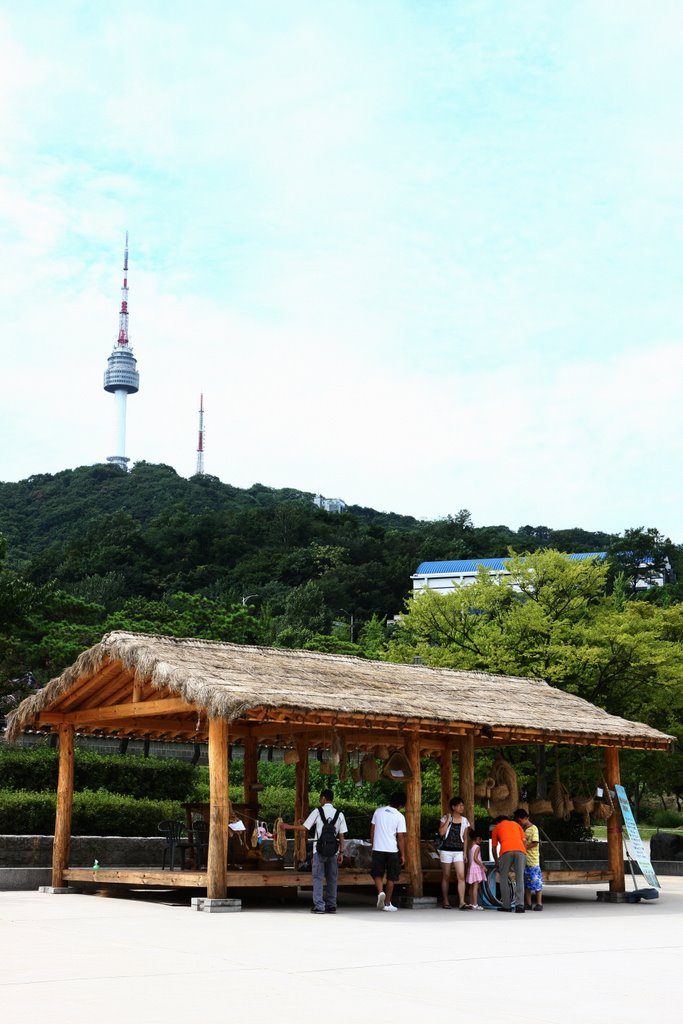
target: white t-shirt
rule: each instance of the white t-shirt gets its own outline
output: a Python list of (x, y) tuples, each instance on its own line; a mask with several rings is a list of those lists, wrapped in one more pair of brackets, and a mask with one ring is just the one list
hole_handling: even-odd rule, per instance
[(398, 851), (397, 834), (408, 832), (404, 815), (389, 805), (375, 809), (372, 819), (372, 824), (374, 828), (373, 850), (393, 853)]
[[(304, 826), (308, 829), (315, 827), (315, 840), (319, 839), (322, 829), (322, 821), (320, 815), (320, 808), (328, 821), (331, 820), (337, 812), (332, 804), (327, 803), (312, 810), (304, 822)], [(347, 826), (343, 812), (340, 813), (335, 825), (335, 831), (338, 836), (347, 832)], [(317, 847), (317, 842), (313, 843), (313, 852), (315, 852)]]

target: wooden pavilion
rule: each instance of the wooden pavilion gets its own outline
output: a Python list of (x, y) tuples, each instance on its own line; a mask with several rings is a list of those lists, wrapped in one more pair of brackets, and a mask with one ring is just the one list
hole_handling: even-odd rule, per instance
[[(609, 789), (619, 782), (619, 747), (670, 751), (673, 738), (647, 726), (610, 715), (582, 699), (552, 687), (540, 680), (372, 661), (338, 655), (234, 645), (226, 643), (114, 632), (83, 654), (63, 674), (26, 700), (9, 716), (7, 734), (11, 742), (24, 730), (54, 729), (59, 734), (59, 766), (52, 878), (53, 887), (93, 880), (92, 869), (69, 867), (74, 769), (74, 733), (172, 741), (208, 742), (210, 793), (208, 870), (171, 872), (149, 869), (100, 869), (97, 882), (143, 886), (176, 885), (206, 887), (208, 899), (224, 899), (232, 886), (310, 884), (310, 874), (229, 871), (227, 866), (228, 796), (228, 742), (244, 744), (245, 802), (253, 799), (259, 745), (279, 742), (298, 750), (295, 814), (300, 821), (308, 812), (308, 750), (332, 745), (333, 737), (342, 737), (347, 750), (371, 751), (378, 744), (403, 751), (411, 770), (406, 782), (407, 853), (406, 880), (413, 896), (422, 896), (423, 880), (420, 849), (421, 755), (437, 755), (441, 763), (442, 806), (448, 809), (454, 752), (459, 756), (460, 787), (468, 818), (473, 819), (475, 749), (515, 744), (568, 744), (604, 748), (604, 776)], [(615, 812), (608, 824), (608, 872), (601, 875), (615, 892), (624, 891), (624, 867), (620, 817)], [(340, 884), (368, 884), (366, 872), (340, 871)]]

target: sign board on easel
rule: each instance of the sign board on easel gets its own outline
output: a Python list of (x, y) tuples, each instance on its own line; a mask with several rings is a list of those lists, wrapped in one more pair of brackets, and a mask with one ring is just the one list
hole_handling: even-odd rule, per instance
[(614, 788), (618, 799), (622, 817), (628, 833), (628, 842), (633, 855), (646, 881), (653, 887), (657, 889), (661, 888), (646, 849), (639, 833), (627, 795), (623, 786), (617, 784)]

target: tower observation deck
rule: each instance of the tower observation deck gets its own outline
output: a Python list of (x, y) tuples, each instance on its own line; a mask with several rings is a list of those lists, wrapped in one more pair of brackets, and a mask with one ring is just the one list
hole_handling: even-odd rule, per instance
[(128, 394), (136, 394), (139, 389), (139, 374), (136, 369), (137, 363), (129, 343), (128, 328), (128, 233), (126, 239), (124, 255), (124, 273), (118, 337), (107, 363), (107, 368), (104, 375), (104, 390), (115, 395), (116, 399), (116, 453), (106, 459), (126, 470), (129, 459), (125, 454), (126, 422), (126, 403)]

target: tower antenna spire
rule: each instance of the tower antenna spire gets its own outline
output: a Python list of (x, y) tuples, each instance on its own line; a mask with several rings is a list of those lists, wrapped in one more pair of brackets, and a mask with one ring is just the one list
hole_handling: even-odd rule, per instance
[(119, 329), (117, 341), (109, 358), (104, 377), (104, 390), (116, 396), (116, 454), (108, 457), (107, 461), (114, 463), (125, 471), (130, 458), (125, 456), (126, 405), (127, 395), (136, 393), (139, 389), (139, 374), (136, 368), (137, 363), (130, 346), (128, 328), (128, 232), (126, 231), (123, 269), (124, 273), (121, 294), (121, 306), (119, 314)]
[(123, 271), (124, 271), (123, 283), (121, 291), (121, 307), (119, 315), (119, 331), (117, 344), (121, 346), (129, 346), (128, 327), (128, 257), (129, 253), (128, 248), (128, 231), (126, 231)]
[(203, 392), (200, 395), (199, 422), (198, 443), (197, 450), (196, 475), (204, 475), (204, 442), (205, 438), (204, 421)]

